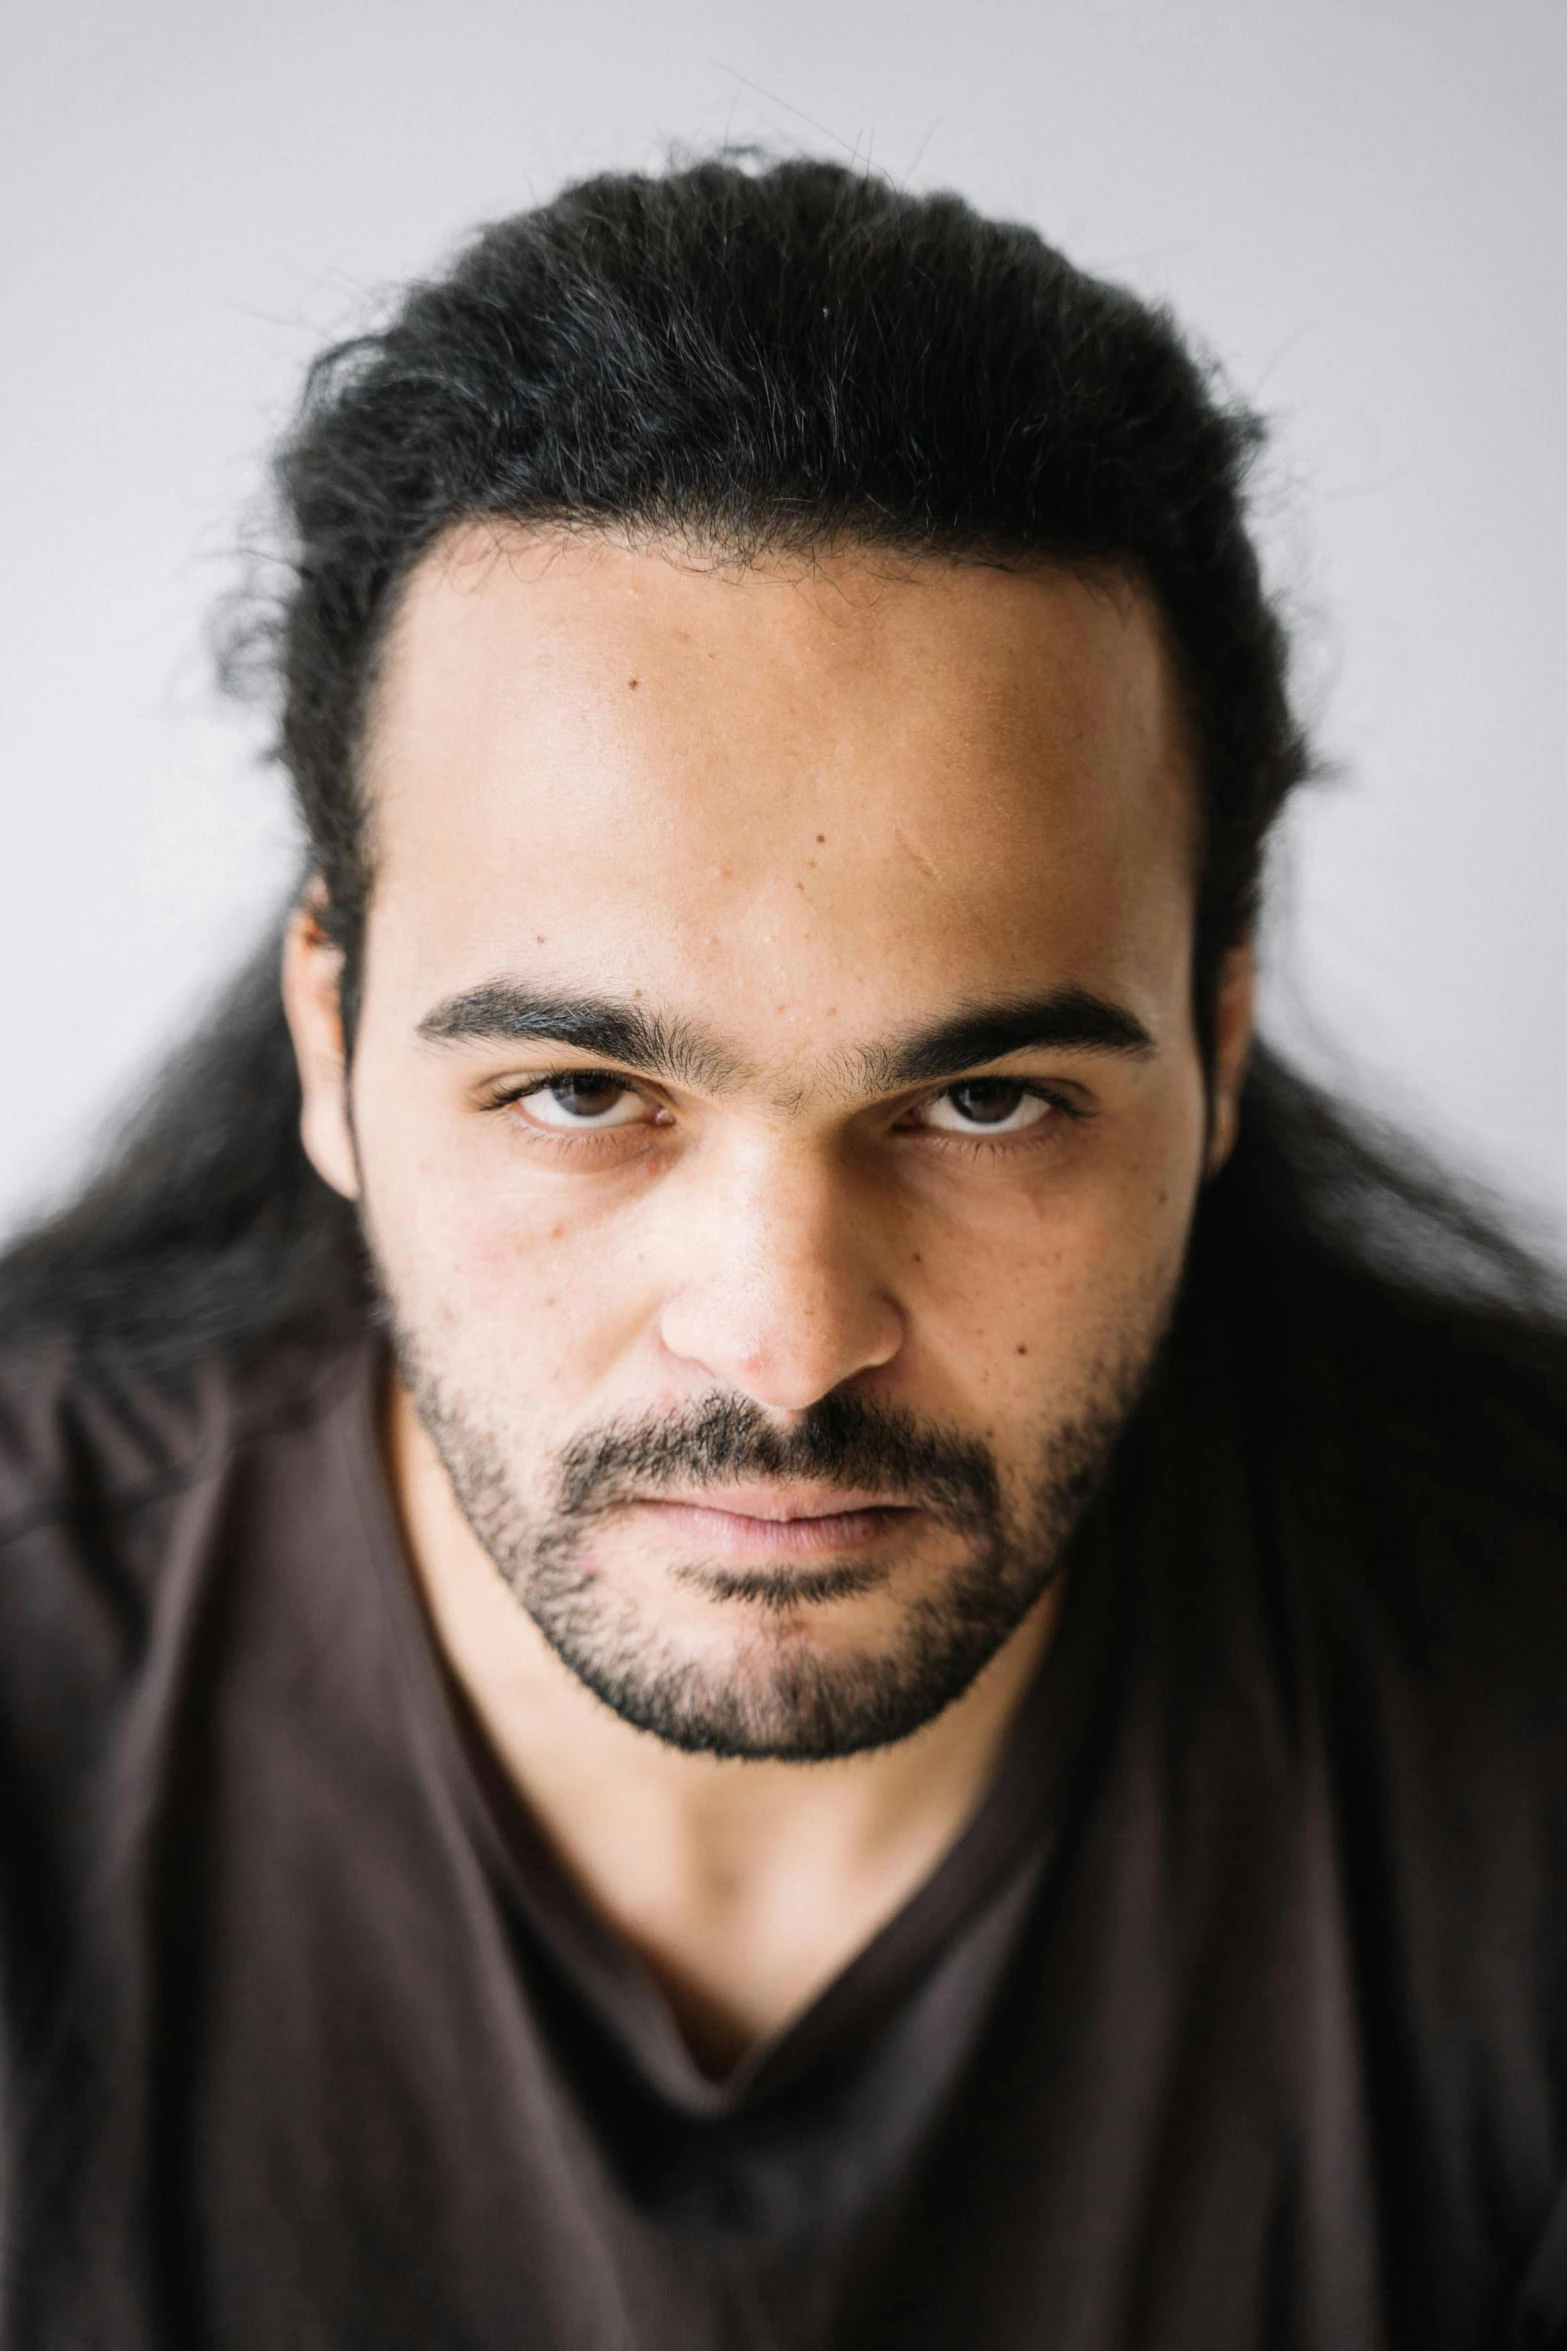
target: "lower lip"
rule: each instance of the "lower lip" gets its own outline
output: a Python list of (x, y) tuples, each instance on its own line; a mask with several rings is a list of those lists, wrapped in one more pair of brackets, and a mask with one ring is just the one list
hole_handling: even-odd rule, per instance
[(913, 1508), (865, 1508), (822, 1516), (776, 1519), (748, 1515), (687, 1503), (648, 1501), (633, 1505), (684, 1547), (698, 1548), (705, 1557), (751, 1560), (782, 1557), (817, 1559), (861, 1552), (908, 1528), (922, 1513)]

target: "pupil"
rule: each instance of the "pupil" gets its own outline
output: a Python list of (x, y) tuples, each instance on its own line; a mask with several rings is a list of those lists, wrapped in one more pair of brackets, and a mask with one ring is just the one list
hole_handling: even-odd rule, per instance
[(610, 1077), (591, 1074), (563, 1078), (552, 1084), (551, 1091), (561, 1105), (579, 1116), (589, 1117), (602, 1114), (614, 1106), (624, 1088)]
[(1018, 1083), (1000, 1080), (970, 1081), (953, 1089), (951, 1097), (964, 1117), (979, 1124), (1001, 1124), (1013, 1114), (1023, 1098), (1023, 1089)]

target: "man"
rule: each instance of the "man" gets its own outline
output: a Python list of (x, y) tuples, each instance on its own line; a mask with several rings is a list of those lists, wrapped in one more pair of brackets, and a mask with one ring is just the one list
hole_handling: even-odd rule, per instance
[(379, 332), (324, 360), (279, 469), (290, 587), (263, 635), (310, 857), (281, 951), (251, 973), (96, 1185), (8, 1260), (0, 1723), (5, 1741), (4, 2341), (9, 2346), (926, 2346), (1175, 2351), (1567, 2342), (1567, 1490), (1562, 1329), (1541, 1274), (1419, 1169), (1382, 1157), (1251, 1043), (1252, 934), (1266, 833), (1305, 762), (1241, 503), (1256, 426), (1220, 401), (1168, 323), (1013, 229), (819, 165), (709, 165), (658, 181), (600, 180), (489, 232)]

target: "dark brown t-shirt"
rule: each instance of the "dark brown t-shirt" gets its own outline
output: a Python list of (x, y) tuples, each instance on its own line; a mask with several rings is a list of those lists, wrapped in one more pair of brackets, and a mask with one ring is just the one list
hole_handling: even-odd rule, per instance
[(375, 1442), (376, 1355), (367, 1342), (154, 1382), (34, 1353), (0, 1387), (0, 2341), (7, 2351), (178, 2351), (182, 2345), (409, 2351), (1231, 2351), (1546, 2346), (1567, 2329), (1567, 1549), (1558, 1530), (1514, 1531), (1503, 1567), (1462, 1511), (1381, 1490), (1367, 1461), (1362, 1557), (1326, 1556), (1308, 1479), (1292, 1487), (1247, 1422), (1247, 1388), (1210, 1344), (1175, 1361), (1131, 1436), (1074, 1557), (1060, 1631), (981, 1808), (936, 1874), (803, 2018), (721, 2084), (694, 2067), (652, 1982), (566, 1882), (461, 1716), (402, 1557)]

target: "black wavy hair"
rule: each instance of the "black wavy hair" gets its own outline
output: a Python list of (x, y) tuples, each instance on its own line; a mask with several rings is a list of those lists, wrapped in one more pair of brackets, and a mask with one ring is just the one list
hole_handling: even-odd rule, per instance
[(1077, 270), (1029, 229), (985, 220), (954, 195), (915, 196), (835, 164), (793, 160), (756, 173), (724, 159), (660, 178), (600, 177), (479, 235), (445, 276), (413, 289), (387, 326), (322, 355), (275, 473), (292, 586), (247, 640), (251, 667), (281, 684), (281, 743), (342, 948), (351, 1026), (362, 924), (373, 883), (372, 829), (354, 779), (377, 653), (409, 572), (442, 534), (474, 516), (669, 537), (733, 561), (844, 542), (901, 553), (1116, 567), (1151, 589), (1174, 650), (1199, 756), (1204, 820), (1194, 983), (1203, 1016), (1223, 949), (1252, 926), (1264, 838), (1307, 758), (1287, 697), (1285, 639), (1263, 591), (1242, 497), (1262, 427), (1240, 404), (1222, 398), (1168, 316)]
[[(722, 157), (657, 177), (599, 177), (478, 235), (446, 274), (411, 289), (386, 324), (321, 356), (275, 468), (283, 592), (251, 604), (230, 641), (228, 673), (276, 695), (280, 745), (343, 966), (350, 1036), (375, 858), (358, 757), (378, 654), (408, 575), (444, 532), (475, 516), (673, 539), (728, 562), (839, 545), (1120, 571), (1155, 599), (1183, 688), (1202, 807), (1193, 1004), (1204, 1037), (1223, 952), (1253, 929), (1269, 828), (1310, 763), (1289, 697), (1286, 638), (1262, 584), (1245, 499), (1263, 428), (1196, 358), (1168, 315), (1080, 272), (1027, 228), (984, 220), (954, 195), (913, 195), (835, 164)], [(106, 1169), (0, 1262), (0, 1315), (12, 1328), (68, 1323), (82, 1346), (157, 1361), (326, 1328), (365, 1314), (369, 1294), (353, 1213), (313, 1174), (298, 1142), (298, 1083), (279, 1001), (275, 937), (168, 1072)], [(1477, 1349), (1478, 1380), (1563, 1399), (1562, 1309), (1550, 1276), (1490, 1218), (1396, 1139), (1372, 1136), (1265, 1052), (1249, 1074), (1237, 1150), (1199, 1208), (1191, 1278), (1230, 1295), (1268, 1344), (1327, 1307), (1366, 1331), (1416, 1333), (1404, 1357), (1429, 1359), (1433, 1331)]]

